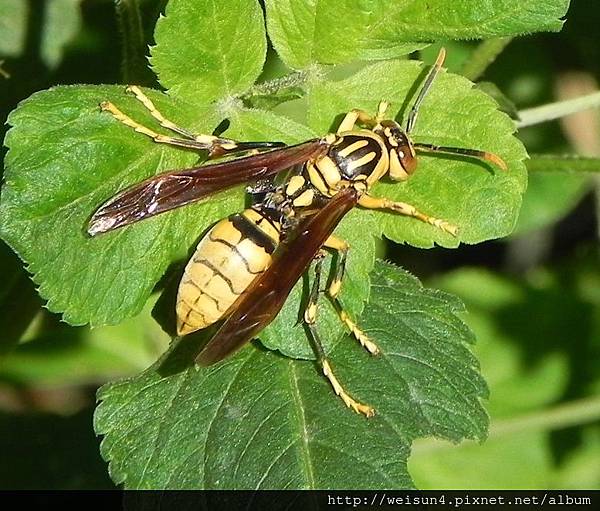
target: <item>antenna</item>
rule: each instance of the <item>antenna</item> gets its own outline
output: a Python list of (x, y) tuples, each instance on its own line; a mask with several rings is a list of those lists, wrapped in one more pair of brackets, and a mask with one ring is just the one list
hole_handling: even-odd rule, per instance
[(473, 149), (439, 146), (431, 144), (416, 143), (412, 145), (417, 151), (432, 152), (436, 152), (460, 155), (472, 157), (488, 161), (503, 170), (507, 170), (507, 166), (503, 159), (494, 153)]
[(408, 116), (406, 127), (406, 133), (409, 134), (414, 127), (420, 106), (424, 98), (428, 92), (435, 78), (443, 65), (446, 55), (446, 50), (442, 47), (439, 52), (435, 63), (429, 72), (421, 89), (417, 98), (412, 107)]
[[(434, 152), (459, 155), (477, 158), (491, 163), (503, 170), (507, 170), (507, 165), (499, 156), (493, 153), (475, 149), (460, 148), (421, 143), (413, 143), (413, 147), (418, 151), (429, 152)], [(443, 46), (439, 52), (435, 63), (429, 72), (413, 105), (409, 113), (406, 126), (406, 133), (409, 134), (412, 130), (415, 124), (420, 106), (424, 98), (430, 89), (435, 78), (439, 72), (445, 60), (446, 52)]]

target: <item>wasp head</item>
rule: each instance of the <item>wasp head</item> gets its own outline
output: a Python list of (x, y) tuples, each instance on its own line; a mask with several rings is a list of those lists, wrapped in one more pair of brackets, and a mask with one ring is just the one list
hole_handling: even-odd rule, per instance
[(412, 142), (406, 132), (400, 126), (397, 122), (390, 120), (385, 120), (380, 123), (380, 127), (377, 131), (384, 141), (389, 153), (389, 174), (391, 179), (395, 181), (403, 181), (409, 178), (416, 168), (417, 160)]

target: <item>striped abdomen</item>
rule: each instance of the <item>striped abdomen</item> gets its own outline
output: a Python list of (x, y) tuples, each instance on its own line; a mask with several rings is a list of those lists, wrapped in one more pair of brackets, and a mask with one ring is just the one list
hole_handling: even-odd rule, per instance
[(217, 223), (199, 243), (193, 256), (186, 266), (183, 277), (179, 286), (176, 309), (178, 335), (185, 335), (210, 325), (225, 316), (232, 304), (247, 288), (254, 279), (268, 268), (272, 259), (271, 255), (280, 241), (280, 225), (254, 209), (247, 209), (243, 213), (232, 216)]

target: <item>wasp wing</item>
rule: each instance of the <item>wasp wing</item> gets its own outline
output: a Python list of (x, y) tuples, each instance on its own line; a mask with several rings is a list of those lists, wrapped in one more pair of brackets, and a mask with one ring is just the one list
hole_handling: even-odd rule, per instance
[(327, 150), (327, 144), (320, 138), (300, 144), (240, 158), (225, 162), (166, 172), (129, 187), (102, 205), (91, 218), (88, 227), (88, 233), (92, 236), (130, 224), (199, 200), (212, 194), (242, 183), (271, 176), (296, 165), (317, 157)]
[(304, 220), (296, 230), (297, 235), (280, 246), (270, 267), (253, 282), (231, 307), (232, 312), (195, 360), (200, 364), (209, 365), (218, 362), (250, 340), (269, 324), (278, 314), (294, 285), (298, 281), (322, 246), (346, 213), (356, 205), (358, 198), (356, 190), (348, 188), (335, 195), (321, 210)]

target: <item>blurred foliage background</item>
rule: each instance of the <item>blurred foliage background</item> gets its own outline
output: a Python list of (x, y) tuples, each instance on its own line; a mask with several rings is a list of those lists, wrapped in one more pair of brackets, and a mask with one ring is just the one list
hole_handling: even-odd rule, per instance
[[(489, 439), (483, 444), (452, 445), (427, 438), (415, 443), (409, 467), (419, 488), (600, 488), (600, 270), (598, 249), (600, 201), (600, 180), (592, 175), (540, 171), (532, 174), (517, 230), (510, 238), (452, 250), (438, 249), (424, 251), (406, 246), (381, 245), (380, 255), (406, 268), (430, 286), (447, 290), (465, 300), (469, 313), (464, 317), (479, 338), (475, 350), (491, 392), (488, 408), (492, 419)], [(45, 310), (19, 259), (0, 241), (0, 419), (0, 488), (112, 488), (91, 424), (97, 388), (105, 382), (141, 372), (163, 352), (170, 341), (150, 317), (151, 303), (141, 315), (112, 328), (70, 327)], [(8, 113), (33, 92), (61, 83), (125, 83), (135, 61), (123, 72), (115, 2), (108, 0), (0, 0), (0, 111), (2, 138)], [(480, 79), (492, 83), (520, 110), (597, 91), (600, 78), (600, 4), (592, 0), (573, 1), (562, 32), (513, 39)], [(600, 116), (597, 110), (588, 110), (562, 119), (521, 129), (519, 135), (531, 153), (574, 154), (600, 157)], [(140, 0), (146, 43), (151, 43), (152, 29), (164, 2), (157, 0)], [(477, 43), (447, 43), (449, 70), (457, 72)], [(271, 51), (263, 77), (272, 78), (286, 71)], [(413, 56), (432, 62), (440, 45), (434, 45)], [(142, 70), (147, 85), (152, 85), (152, 75)]]

